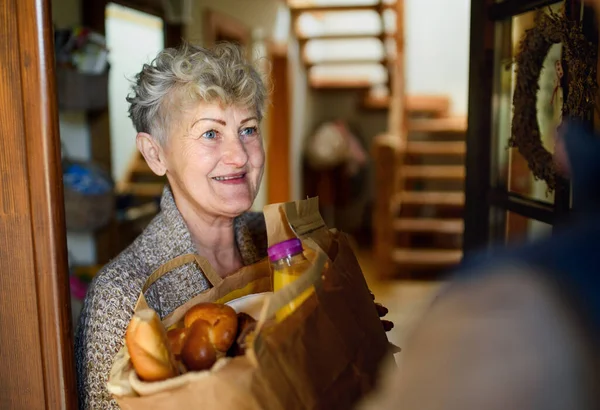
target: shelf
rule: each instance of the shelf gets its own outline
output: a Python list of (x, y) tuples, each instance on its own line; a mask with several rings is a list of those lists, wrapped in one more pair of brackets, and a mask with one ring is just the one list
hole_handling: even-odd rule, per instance
[(57, 67), (56, 72), (58, 101), (59, 109), (64, 110), (91, 111), (107, 109), (108, 104), (108, 72), (100, 75), (93, 75), (80, 73), (74, 70)]

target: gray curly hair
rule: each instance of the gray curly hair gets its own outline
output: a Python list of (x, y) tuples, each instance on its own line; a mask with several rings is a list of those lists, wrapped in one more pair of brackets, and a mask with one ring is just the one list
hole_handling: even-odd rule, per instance
[(185, 43), (177, 48), (169, 48), (162, 50), (150, 64), (145, 64), (133, 81), (132, 92), (126, 99), (130, 103), (129, 115), (137, 131), (150, 134), (162, 143), (166, 143), (173, 111), (183, 109), (190, 104), (198, 101), (213, 102), (217, 101), (229, 105), (234, 104), (255, 109), (259, 120), (263, 117), (267, 91), (263, 80), (259, 72), (244, 56), (242, 47), (229, 43), (221, 43), (210, 49)]

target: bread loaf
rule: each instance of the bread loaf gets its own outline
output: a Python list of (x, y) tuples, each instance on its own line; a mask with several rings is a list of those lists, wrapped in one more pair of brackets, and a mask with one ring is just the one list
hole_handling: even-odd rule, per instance
[(141, 380), (148, 381), (158, 381), (177, 376), (179, 373), (178, 368), (167, 338), (166, 331), (160, 320), (157, 313), (151, 309), (145, 309), (135, 313), (130, 322), (126, 331), (125, 340), (132, 364), (137, 374)]

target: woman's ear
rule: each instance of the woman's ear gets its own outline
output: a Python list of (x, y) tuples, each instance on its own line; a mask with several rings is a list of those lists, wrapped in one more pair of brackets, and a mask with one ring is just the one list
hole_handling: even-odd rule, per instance
[(149, 166), (156, 175), (161, 176), (165, 175), (167, 168), (163, 148), (150, 134), (141, 132), (137, 134), (136, 139), (137, 148), (141, 153)]

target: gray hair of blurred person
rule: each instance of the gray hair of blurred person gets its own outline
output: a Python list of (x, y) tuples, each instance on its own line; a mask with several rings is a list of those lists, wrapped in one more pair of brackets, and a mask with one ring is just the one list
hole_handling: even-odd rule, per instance
[(237, 105), (255, 109), (259, 120), (263, 117), (265, 105), (268, 93), (261, 75), (252, 63), (247, 60), (241, 47), (230, 43), (221, 43), (210, 49), (185, 43), (177, 48), (169, 48), (162, 50), (150, 64), (145, 64), (133, 83), (132, 92), (126, 99), (130, 104), (129, 115), (137, 131), (151, 134), (161, 145), (166, 143), (173, 113), (181, 112), (201, 101), (209, 103), (217, 102), (227, 105)]

